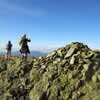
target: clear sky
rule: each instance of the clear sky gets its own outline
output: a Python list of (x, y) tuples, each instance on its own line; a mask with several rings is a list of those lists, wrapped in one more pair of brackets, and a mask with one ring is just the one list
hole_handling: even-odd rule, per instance
[(4, 47), (4, 46), (8, 40), (12, 40), (14, 47), (14, 48), (18, 48), (18, 42), (23, 33), (26, 33), (27, 35), (31, 40), (31, 49), (55, 48), (58, 47), (63, 46), (72, 42), (78, 41), (86, 44), (93, 48), (100, 48), (100, 0), (0, 0), (0, 47)]

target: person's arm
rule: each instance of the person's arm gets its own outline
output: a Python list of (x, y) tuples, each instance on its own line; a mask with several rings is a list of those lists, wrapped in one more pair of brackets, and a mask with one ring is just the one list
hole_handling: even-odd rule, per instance
[(31, 40), (29, 39), (26, 40), (29, 42), (31, 42)]

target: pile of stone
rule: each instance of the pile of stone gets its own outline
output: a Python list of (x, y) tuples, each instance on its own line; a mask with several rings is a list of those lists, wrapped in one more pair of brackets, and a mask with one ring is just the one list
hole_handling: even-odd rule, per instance
[[(41, 57), (36, 61), (34, 62), (33, 69), (36, 68), (37, 73), (39, 73), (39, 75), (40, 79), (39, 79), (30, 93), (31, 100), (71, 100), (93, 100), (99, 100), (100, 96), (100, 53), (97, 53), (88, 48), (87, 46), (81, 43), (76, 42), (63, 47), (58, 49), (53, 52), (45, 57)], [(32, 75), (32, 70), (34, 72), (32, 69), (31, 73), (31, 77), (33, 77), (33, 81), (34, 79), (34, 74)]]
[[(92, 50), (82, 43), (76, 42), (71, 44), (70, 44), (58, 49), (44, 57), (41, 57), (37, 58), (33, 57), (30, 61), (26, 62), (20, 61), (20, 58), (17, 62), (16, 60), (9, 62), (5, 62), (6, 66), (6, 70), (1, 70), (0, 75), (1, 80), (0, 81), (0, 96), (1, 100), (99, 100), (100, 98), (100, 52), (96, 52)], [(2, 64), (4, 67), (4, 63), (3, 65), (0, 61), (0, 65), (2, 69)]]

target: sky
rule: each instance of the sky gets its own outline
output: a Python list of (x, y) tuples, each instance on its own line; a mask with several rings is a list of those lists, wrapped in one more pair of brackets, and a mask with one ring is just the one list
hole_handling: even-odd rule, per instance
[(65, 46), (67, 44), (78, 41), (78, 42), (82, 42), (88, 45), (89, 47), (99, 49), (100, 47), (100, 0), (0, 0), (0, 49), (5, 48), (5, 44), (6, 44), (8, 40), (11, 40), (13, 44), (13, 49), (15, 49), (15, 50), (19, 48), (18, 43), (18, 42), (23, 34), (27, 34), (27, 37), (32, 40), (31, 41), (30, 46), (31, 50), (40, 50), (44, 51), (53, 49), (54, 48)]

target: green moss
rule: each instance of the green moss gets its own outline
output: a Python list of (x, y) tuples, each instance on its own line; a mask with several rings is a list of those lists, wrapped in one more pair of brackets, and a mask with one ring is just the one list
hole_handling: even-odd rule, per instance
[(32, 69), (30, 73), (30, 79), (34, 81), (35, 82), (39, 81), (41, 77), (37, 70), (33, 69)]
[(59, 78), (61, 82), (62, 85), (64, 86), (68, 84), (68, 74), (61, 74)]

